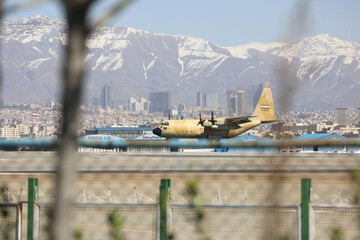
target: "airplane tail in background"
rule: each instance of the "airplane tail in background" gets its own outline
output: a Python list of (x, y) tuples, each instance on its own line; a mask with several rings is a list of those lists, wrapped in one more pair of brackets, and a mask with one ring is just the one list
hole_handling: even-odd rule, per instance
[(255, 120), (259, 120), (263, 123), (276, 121), (276, 117), (274, 107), (272, 92), (270, 88), (266, 87), (267, 88), (264, 88), (259, 98), (256, 106), (252, 115), (256, 117), (251, 118)]

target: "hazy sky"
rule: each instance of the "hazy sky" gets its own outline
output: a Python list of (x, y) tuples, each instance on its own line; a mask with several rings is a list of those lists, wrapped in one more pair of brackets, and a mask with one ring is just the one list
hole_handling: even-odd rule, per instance
[[(222, 1), (210, 0), (183, 0), (179, 1), (169, 0), (137, 0), (122, 14), (113, 19), (109, 24), (126, 26), (160, 33), (175, 34), (182, 34), (202, 38), (221, 46), (234, 46), (251, 42), (264, 42), (281, 41), (283, 36), (289, 29), (288, 22), (295, 10), (294, 5), (300, 0), (226, 0)], [(312, 0), (310, 3), (311, 9), (309, 13), (310, 24), (308, 30), (307, 36), (311, 36), (326, 33), (343, 39), (360, 42), (360, 0)], [(62, 10), (55, 0), (29, 10), (18, 12), (7, 17), (26, 17), (40, 14), (52, 17), (62, 17)], [(102, 3), (93, 9), (93, 15), (101, 14), (114, 0), (98, 0)], [(13, 3), (21, 0), (7, 0), (8, 5)]]

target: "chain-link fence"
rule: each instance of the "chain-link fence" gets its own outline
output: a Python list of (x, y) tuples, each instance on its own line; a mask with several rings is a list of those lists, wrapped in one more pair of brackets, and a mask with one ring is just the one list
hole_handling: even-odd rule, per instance
[[(107, 239), (111, 239), (112, 224), (111, 221), (111, 214), (118, 214), (119, 219), (123, 221), (121, 228), (125, 239), (157, 239), (158, 229), (158, 206), (155, 204), (140, 204), (108, 203), (78, 203), (73, 206), (71, 214), (72, 222), (72, 229), (75, 235), (77, 232), (82, 235), (82, 239), (91, 239), (96, 240)], [(49, 230), (51, 211), (53, 204), (48, 204), (38, 203), (40, 227), (39, 228), (39, 239), (49, 239)]]
[(21, 204), (4, 203), (0, 203), (0, 239), (8, 240), (13, 239), (20, 239), (21, 233), (21, 209)]
[[(74, 239), (113, 239), (114, 233), (120, 234), (125, 239), (258, 239), (305, 239), (302, 231), (304, 218), (308, 227), (309, 239), (331, 239), (339, 234), (340, 239), (356, 239), (359, 235), (359, 207), (355, 206), (356, 193), (353, 189), (354, 184), (349, 175), (336, 173), (336, 177), (330, 178), (334, 174), (312, 173), (312, 186), (306, 190), (310, 195), (308, 208), (304, 208), (304, 190), (300, 180), (305, 174), (296, 177), (293, 173), (284, 174), (281, 178), (259, 172), (243, 173), (201, 173), (131, 174), (127, 173), (113, 174), (81, 174), (76, 182), (71, 211), (71, 232)], [(2, 220), (1, 225), (9, 239), (18, 239), (27, 237), (29, 224), (33, 232), (32, 239), (49, 239), (50, 228), (54, 198), (54, 183), (53, 174), (39, 175), (38, 185), (28, 185), (28, 176), (17, 176), (11, 179), (7, 178), (9, 186), (8, 200), (20, 203), (10, 203), (2, 204)], [(159, 188), (163, 176), (171, 179), (167, 189)], [(161, 223), (164, 203), (161, 192), (166, 193), (165, 225)], [(33, 214), (29, 219), (28, 202), (32, 202), (29, 196), (34, 196)], [(167, 238), (161, 238), (161, 232), (166, 228)], [(196, 190), (189, 188), (191, 182), (196, 182)], [(24, 189), (22, 196), (18, 195), (18, 188)], [(307, 211), (308, 217), (303, 216)], [(195, 191), (195, 195), (190, 191)]]
[[(269, 235), (286, 237), (289, 239), (298, 239), (299, 233), (299, 213), (297, 207), (287, 207), (255, 206), (241, 206), (203, 205), (202, 209), (204, 216), (204, 221), (203, 226), (207, 236), (211, 236), (211, 239), (263, 239)], [(196, 224), (194, 211), (191, 207), (184, 205), (171, 205), (171, 211), (170, 230), (176, 239), (196, 239)], [(275, 218), (279, 221), (274, 221)]]
[(343, 207), (323, 206), (323, 207), (315, 205), (313, 209), (314, 213), (314, 232), (315, 238), (320, 240), (325, 239), (329, 239), (332, 234), (337, 231), (342, 233), (342, 239), (348, 239), (352, 240), (360, 238), (359, 222), (360, 214), (360, 207)]

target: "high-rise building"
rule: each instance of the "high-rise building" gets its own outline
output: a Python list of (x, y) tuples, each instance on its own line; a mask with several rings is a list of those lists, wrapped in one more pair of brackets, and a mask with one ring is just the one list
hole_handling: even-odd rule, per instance
[(255, 83), (253, 86), (253, 108), (254, 110), (256, 106), (260, 96), (264, 88), (269, 87), (270, 87), (270, 84), (268, 83)]
[(164, 92), (151, 92), (149, 93), (150, 107), (150, 112), (165, 112), (170, 110), (171, 108), (171, 97), (170, 92), (166, 91), (162, 91)]
[(233, 91), (227, 90), (227, 111), (229, 115), (235, 114), (236, 115), (244, 115), (246, 111), (245, 98), (245, 91), (241, 89), (239, 90)]
[(144, 98), (140, 98), (139, 101), (135, 100), (137, 99), (132, 97), (128, 100), (129, 110), (135, 112), (140, 112), (149, 111), (150, 104), (148, 100)]
[(146, 101), (143, 106), (143, 110), (147, 112), (151, 111), (150, 110), (150, 105), (151, 107), (150, 101)]
[(144, 98), (140, 98), (140, 101), (141, 111), (147, 111), (148, 113), (150, 105), (150, 104), (148, 100)]
[(100, 104), (102, 108), (112, 107), (111, 87), (111, 86), (107, 84), (106, 84), (101, 87), (100, 100)]
[(218, 93), (214, 92), (198, 92), (197, 95), (197, 106), (209, 108), (207, 109), (214, 109), (214, 110), (218, 109)]
[(136, 103), (136, 99), (132, 97), (131, 98), (130, 97), (128, 101), (129, 111), (135, 111), (134, 108), (134, 104)]
[(336, 123), (338, 123), (340, 125), (347, 125), (348, 123), (348, 108), (336, 108)]
[(0, 108), (4, 107), (4, 103), (2, 94), (0, 92)]
[(203, 99), (203, 92), (198, 92), (197, 95), (197, 106), (202, 107), (204, 106)]
[(236, 115), (244, 115), (246, 111), (245, 106), (245, 91), (243, 90), (237, 90), (235, 94), (235, 98), (236, 106), (235, 104)]
[(210, 92), (208, 92), (204, 94), (204, 100), (205, 98), (204, 105), (205, 107), (211, 109), (218, 109), (218, 93)]

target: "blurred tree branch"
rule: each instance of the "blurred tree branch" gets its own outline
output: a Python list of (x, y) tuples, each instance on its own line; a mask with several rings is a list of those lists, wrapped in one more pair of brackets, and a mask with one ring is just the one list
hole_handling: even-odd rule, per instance
[(59, 162), (56, 180), (56, 199), (54, 213), (54, 217), (51, 228), (51, 239), (60, 240), (66, 240), (71, 239), (70, 223), (71, 221), (70, 215), (73, 197), (73, 185), (76, 179), (76, 164), (75, 153), (77, 149), (77, 138), (79, 123), (79, 108), (82, 98), (82, 94), (85, 71), (85, 60), (86, 48), (85, 41), (98, 24), (101, 24), (124, 9), (128, 0), (120, 0), (118, 4), (101, 18), (93, 25), (88, 23), (89, 10), (97, 0), (59, 0), (64, 8), (67, 22), (68, 34), (63, 67), (63, 71), (62, 100), (63, 104), (62, 119), (62, 132), (60, 137), (59, 154)]

